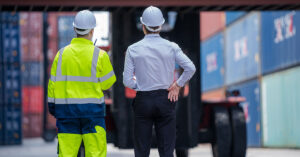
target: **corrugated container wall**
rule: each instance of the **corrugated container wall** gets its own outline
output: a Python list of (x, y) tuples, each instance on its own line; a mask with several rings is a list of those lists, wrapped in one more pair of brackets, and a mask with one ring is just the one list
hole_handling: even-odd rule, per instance
[(20, 62), (21, 58), (21, 54), (19, 50), (19, 14), (15, 13), (6, 12), (2, 12), (1, 14), (2, 28), (1, 40), (2, 44), (1, 49), (2, 47), (2, 57), (0, 62), (5, 63), (13, 63)]
[(225, 26), (225, 16), (224, 12), (200, 12), (200, 37), (201, 41), (206, 40), (206, 39), (219, 31), (221, 31)]
[(298, 64), (300, 64), (300, 55), (299, 51), (300, 47), (300, 36), (298, 31), (300, 30), (300, 11), (277, 11), (275, 12), (262, 12), (261, 14), (262, 24), (261, 22), (263, 32), (261, 32), (262, 38), (262, 51), (261, 55), (262, 61), (262, 71), (264, 74), (272, 72)]
[(291, 69), (269, 75), (263, 77), (262, 82), (262, 90), (263, 122), (263, 145), (269, 147), (295, 147), (300, 148), (300, 127), (299, 122), (300, 104), (299, 106), (300, 98), (300, 80), (299, 82), (300, 74), (300, 67), (296, 67)]
[(261, 113), (260, 88), (260, 84), (258, 80), (250, 80), (252, 81), (244, 82), (244, 83), (229, 87), (228, 89), (231, 90), (239, 90), (242, 96), (246, 98), (246, 102), (241, 103), (241, 105), (244, 111), (246, 119), (247, 127), (247, 140), (248, 146), (253, 146), (257, 147), (261, 146)]
[[(49, 66), (50, 68), (53, 61), (58, 50), (58, 40), (57, 17), (56, 13), (49, 13), (48, 16), (48, 20), (47, 18), (48, 24), (47, 32), (48, 38), (48, 51), (47, 53), (48, 55)], [(48, 74), (49, 73), (50, 71), (48, 70)]]
[(229, 25), (237, 20), (243, 16), (247, 14), (247, 12), (241, 11), (227, 11), (225, 12), (226, 18), (226, 25)]
[(227, 85), (233, 84), (242, 81), (255, 77), (259, 74), (259, 35), (260, 22), (258, 13), (252, 13), (239, 20), (239, 21), (231, 25), (226, 29), (225, 34), (225, 81)]
[(74, 36), (75, 38), (75, 33), (73, 28), (72, 27), (73, 22), (74, 18), (74, 16), (59, 16), (58, 19), (58, 38), (59, 40), (58, 45), (59, 49), (65, 47), (63, 46), (67, 46), (71, 41)]
[(201, 79), (202, 83), (201, 88), (202, 86), (202, 91), (206, 91), (219, 88), (223, 86), (224, 84), (224, 65), (223, 61), (224, 45), (224, 37), (222, 33), (220, 33), (216, 35), (206, 40), (206, 41), (201, 43), (201, 62), (200, 60), (201, 66), (201, 74), (202, 78)]
[[(4, 134), (4, 123), (3, 119), (4, 115), (4, 105), (3, 98), (4, 90), (3, 85), (4, 87), (3, 76), (3, 66), (1, 62), (0, 64), (0, 145), (3, 145), (4, 143), (4, 138), (3, 140)], [(1, 34), (1, 28), (0, 30), (0, 36)], [(2, 51), (0, 49), (0, 55)], [(1, 27), (1, 22), (0, 25)]]
[(35, 12), (33, 13), (21, 12), (20, 15), (20, 20), (21, 40), (21, 46), (22, 60), (23, 62), (32, 61), (42, 61), (43, 59), (42, 47), (43, 47), (42, 43), (43, 37), (42, 32), (43, 26), (42, 22), (43, 17), (42, 13)]
[(20, 44), (19, 36), (20, 32), (19, 23), (19, 14), (11, 12), (1, 12), (1, 48), (0, 52), (2, 53), (1, 64), (0, 62), (2, 71), (1, 73), (2, 79), (1, 88), (3, 91), (2, 97), (3, 96), (1, 107), (2, 112), (1, 129), (2, 138), (0, 143), (8, 145), (13, 144), (21, 144), (22, 140), (22, 133), (21, 122), (22, 118), (21, 95), (22, 97), (21, 88), (21, 67), (20, 65), (21, 59), (19, 43)]

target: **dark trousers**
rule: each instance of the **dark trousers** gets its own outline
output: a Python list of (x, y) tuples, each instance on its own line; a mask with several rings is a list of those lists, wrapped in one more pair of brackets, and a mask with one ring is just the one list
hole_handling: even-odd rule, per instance
[(176, 124), (175, 103), (168, 100), (168, 91), (164, 90), (154, 90), (156, 91), (138, 92), (133, 104), (134, 114), (134, 147), (135, 157), (148, 157), (150, 153), (152, 134), (152, 129), (154, 124), (157, 137), (157, 141), (158, 149), (160, 157), (173, 157), (176, 135)]

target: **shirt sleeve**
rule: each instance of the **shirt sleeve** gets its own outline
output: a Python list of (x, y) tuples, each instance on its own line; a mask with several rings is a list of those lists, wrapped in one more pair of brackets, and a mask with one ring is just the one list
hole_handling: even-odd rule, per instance
[(134, 78), (134, 74), (135, 70), (134, 69), (134, 63), (132, 58), (130, 54), (130, 49), (128, 48), (126, 52), (125, 62), (123, 76), (123, 84), (127, 87), (132, 89), (136, 89), (137, 88), (137, 84), (135, 79)]
[(196, 70), (195, 66), (191, 60), (183, 53), (181, 49), (178, 45), (174, 43), (175, 47), (174, 45), (175, 57), (175, 61), (178, 65), (184, 69), (183, 73), (182, 74), (177, 81), (177, 84), (181, 87), (183, 87), (188, 80), (193, 76)]

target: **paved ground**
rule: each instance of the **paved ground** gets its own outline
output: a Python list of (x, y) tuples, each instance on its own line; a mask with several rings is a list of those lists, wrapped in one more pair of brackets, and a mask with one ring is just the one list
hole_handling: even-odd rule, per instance
[[(22, 146), (0, 146), (0, 157), (56, 157), (56, 142), (50, 143), (45, 143), (42, 139), (36, 138), (38, 139), (30, 139), (24, 140)], [(247, 151), (247, 157), (300, 157), (300, 149), (275, 149), (249, 148)], [(212, 157), (210, 145), (199, 145), (198, 147), (194, 148), (189, 151), (191, 157)], [(119, 150), (109, 143), (108, 148), (108, 152), (107, 157), (133, 157), (133, 149), (125, 150)], [(150, 157), (159, 157), (156, 148), (151, 151)]]

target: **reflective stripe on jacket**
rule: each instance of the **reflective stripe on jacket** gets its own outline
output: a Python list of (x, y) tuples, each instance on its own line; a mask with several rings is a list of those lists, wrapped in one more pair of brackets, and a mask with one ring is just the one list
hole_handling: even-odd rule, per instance
[[(71, 42), (71, 44), (59, 50), (53, 62), (48, 87), (48, 103), (52, 103), (55, 104), (55, 117), (58, 113), (62, 118), (64, 113), (68, 117), (72, 117), (76, 115), (76, 110), (80, 110), (88, 111), (87, 107), (89, 107), (92, 113), (94, 107), (101, 106), (100, 104), (104, 104), (104, 95), (102, 91), (110, 88), (116, 80), (114, 72), (108, 56), (106, 52), (94, 46), (92, 42), (86, 39), (80, 38), (74, 38)], [(86, 117), (89, 113), (82, 113), (79, 111), (78, 117)], [(68, 110), (75, 112), (69, 115)], [(67, 111), (60, 111), (65, 110)]]

